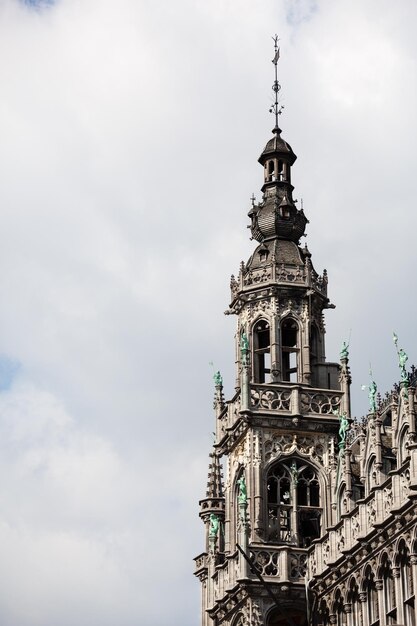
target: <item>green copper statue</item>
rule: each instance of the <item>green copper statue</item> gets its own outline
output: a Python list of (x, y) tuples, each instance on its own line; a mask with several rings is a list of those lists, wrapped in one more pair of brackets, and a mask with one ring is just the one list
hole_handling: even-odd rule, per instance
[(210, 513), (210, 519), (209, 536), (212, 537), (217, 537), (219, 530), (220, 520), (218, 516), (216, 514), (212, 513), (211, 515)]
[(371, 414), (376, 412), (376, 404), (377, 386), (374, 380), (371, 379), (371, 381), (369, 387), (369, 391), (368, 395), (369, 399), (369, 406)]
[(349, 423), (346, 412), (342, 414), (337, 411), (338, 410), (333, 410), (333, 414), (339, 417), (340, 422), (339, 429), (339, 448), (345, 448), (346, 438), (347, 432), (349, 428)]
[(239, 489), (238, 500), (239, 504), (246, 504), (247, 502), (247, 490), (245, 478), (243, 474), (242, 475), (237, 482), (238, 487)]
[(346, 412), (339, 416), (340, 418), (339, 434), (340, 440), (340, 445), (344, 447), (345, 446), (347, 430), (349, 429), (349, 422), (347, 418)]
[(344, 341), (343, 341), (340, 353), (340, 359), (343, 360), (348, 359), (349, 355), (349, 344)]
[(408, 376), (406, 370), (406, 363), (408, 359), (408, 356), (406, 352), (401, 348), (398, 352), (399, 361), (399, 365), (401, 372), (401, 380), (404, 382), (408, 382)]
[(242, 360), (244, 364), (247, 364), (249, 349), (249, 343), (248, 338), (244, 330), (241, 336), (240, 347)]
[(402, 348), (398, 349), (398, 337), (394, 332), (393, 337), (394, 343), (397, 349), (398, 361), (401, 374), (401, 381), (404, 383), (408, 383), (408, 375), (406, 369), (406, 363), (408, 359), (408, 355)]
[(214, 381), (216, 387), (221, 386), (223, 385), (223, 381), (220, 371), (216, 371), (213, 377)]

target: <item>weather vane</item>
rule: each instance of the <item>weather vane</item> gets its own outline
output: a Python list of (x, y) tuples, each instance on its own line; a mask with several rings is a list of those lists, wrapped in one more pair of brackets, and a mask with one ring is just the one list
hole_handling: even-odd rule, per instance
[(274, 94), (274, 104), (270, 107), (269, 112), (274, 113), (275, 117), (275, 126), (274, 131), (279, 133), (278, 117), (282, 112), (284, 106), (279, 104), (279, 93), (281, 89), (281, 86), (278, 80), (277, 66), (280, 55), (280, 49), (278, 46), (279, 37), (276, 34), (273, 38), (274, 44), (274, 49), (275, 53), (272, 62), (275, 67), (275, 79), (272, 87)]

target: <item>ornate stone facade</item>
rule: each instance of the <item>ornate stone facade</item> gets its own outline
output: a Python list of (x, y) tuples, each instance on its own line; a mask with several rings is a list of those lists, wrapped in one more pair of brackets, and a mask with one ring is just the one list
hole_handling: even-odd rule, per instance
[(202, 590), (202, 626), (329, 626), (384, 626), (390, 624), (414, 625), (414, 589), (417, 579), (417, 529), (416, 525), (417, 461), (415, 377), (406, 377), (402, 368), (402, 383), (359, 423), (350, 416), (350, 376), (347, 345), (343, 346), (338, 364), (326, 362), (324, 311), (332, 306), (327, 296), (328, 278), (325, 269), (320, 276), (313, 267), (310, 251), (299, 243), (307, 222), (303, 210), (297, 210), (290, 173), (296, 157), (277, 124), (259, 159), (264, 171), (261, 203), (253, 202), (249, 212), (251, 234), (258, 244), (247, 263), (241, 263), (238, 275), (231, 278), (231, 302), (226, 313), (238, 316), (235, 340), (236, 394), (225, 402), (221, 374), (215, 374), (215, 441), (211, 457), (206, 497), (200, 501), (200, 515), (205, 527), (205, 551), (195, 559)]
[(381, 626), (399, 624), (406, 626), (415, 626), (415, 587), (417, 579), (417, 449), (415, 427), (416, 401), (416, 377), (410, 373), (408, 380), (395, 388), (385, 399), (377, 404), (376, 410), (361, 420), (353, 423), (350, 433), (350, 442), (344, 454), (337, 489), (337, 520), (310, 549), (307, 571), (314, 624), (325, 626), (332, 624), (351, 626)]

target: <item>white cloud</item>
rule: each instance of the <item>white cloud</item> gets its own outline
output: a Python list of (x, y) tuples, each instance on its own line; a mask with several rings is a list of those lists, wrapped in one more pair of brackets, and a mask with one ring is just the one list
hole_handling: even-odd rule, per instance
[[(317, 269), (328, 268), (330, 297), (338, 306), (327, 315), (328, 358), (337, 359), (340, 344), (352, 328), (351, 354), (355, 389), (367, 380), (369, 359), (381, 390), (399, 377), (390, 334), (395, 327), (413, 362), (414, 346), (415, 151), (416, 72), (415, 5), (409, 0), (396, 7), (386, 0), (364, 2), (232, 2), (60, 0), (54, 7), (35, 11), (14, 0), (0, 1), (1, 144), (0, 149), (0, 352), (8, 362), (21, 365), (0, 395), (0, 622), (14, 626), (96, 624), (164, 626), (168, 623), (190, 626), (198, 622), (199, 591), (191, 576), (192, 557), (204, 547), (197, 502), (204, 493), (212, 426), (211, 360), (222, 370), (230, 396), (234, 387), (233, 352), (234, 319), (222, 317), (228, 303), (230, 275), (253, 250), (246, 227), (251, 192), (259, 196), (262, 172), (256, 160), (270, 135), (271, 37), (276, 31), (281, 39), (280, 76), (284, 99), (283, 134), (300, 158), (294, 166), (294, 186), (310, 220), (308, 242)], [(354, 391), (355, 412), (366, 411), (366, 394)]]

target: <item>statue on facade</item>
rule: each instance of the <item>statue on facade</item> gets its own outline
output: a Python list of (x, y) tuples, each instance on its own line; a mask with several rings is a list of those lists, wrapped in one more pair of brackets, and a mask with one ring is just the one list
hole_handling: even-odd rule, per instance
[(398, 358), (398, 362), (401, 374), (401, 382), (408, 383), (408, 375), (406, 369), (406, 363), (408, 359), (408, 355), (402, 348), (398, 348), (398, 337), (394, 332), (393, 337), (394, 343), (396, 347)]
[(401, 372), (401, 380), (404, 382), (408, 381), (408, 376), (406, 370), (406, 363), (408, 359), (408, 356), (406, 352), (401, 348), (398, 352), (399, 361), (399, 365)]
[(298, 484), (298, 470), (297, 465), (295, 461), (293, 461), (290, 467), (290, 472), (294, 486)]
[(219, 370), (213, 375), (214, 382), (216, 387), (221, 386), (223, 386), (223, 380)]
[(346, 435), (349, 428), (349, 421), (348, 421), (346, 412), (345, 412), (339, 416), (340, 418), (339, 434), (340, 442), (340, 446), (345, 446), (346, 439)]
[(246, 504), (247, 502), (247, 490), (245, 478), (243, 474), (242, 474), (240, 478), (238, 479), (237, 483), (239, 490), (238, 496), (238, 500), (239, 504)]
[(219, 516), (213, 513), (211, 514), (210, 515), (210, 519), (209, 536), (212, 537), (217, 537), (219, 532), (220, 521)]
[(339, 427), (339, 447), (344, 449), (345, 448), (347, 432), (349, 428), (349, 421), (347, 417), (347, 413), (345, 411), (343, 414), (336, 410), (333, 410), (333, 414), (339, 417), (340, 422)]
[(349, 343), (348, 343), (345, 341), (343, 341), (342, 346), (340, 352), (340, 359), (343, 360), (347, 360), (349, 356)]
[(376, 405), (377, 385), (374, 380), (371, 379), (371, 381), (369, 387), (369, 391), (368, 395), (369, 399), (369, 404), (370, 412), (375, 414), (377, 406)]
[(249, 343), (248, 338), (245, 331), (244, 330), (241, 336), (240, 345), (241, 356), (243, 364), (246, 365), (248, 361), (249, 347)]

